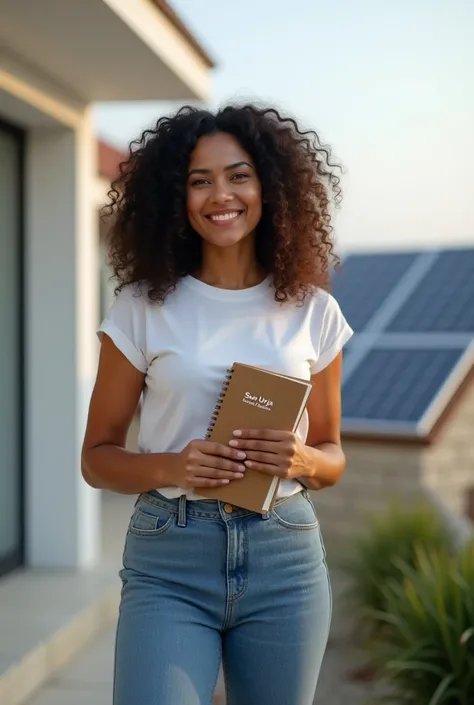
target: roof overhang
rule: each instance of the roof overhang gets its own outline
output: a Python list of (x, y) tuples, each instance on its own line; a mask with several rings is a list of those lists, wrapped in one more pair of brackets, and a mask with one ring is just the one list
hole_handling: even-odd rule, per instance
[(212, 61), (175, 16), (164, 10), (166, 3), (147, 0), (63, 0), (59, 3), (55, 0), (3, 0), (0, 6), (0, 42), (3, 50), (67, 92), (80, 103), (100, 101), (165, 100), (207, 99)]

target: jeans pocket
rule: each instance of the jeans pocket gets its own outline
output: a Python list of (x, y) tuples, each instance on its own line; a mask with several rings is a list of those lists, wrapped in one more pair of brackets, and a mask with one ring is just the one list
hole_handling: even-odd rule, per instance
[(275, 505), (271, 512), (272, 515), (280, 525), (288, 529), (297, 530), (312, 530), (319, 527), (319, 521), (313, 504), (311, 500), (305, 492), (301, 492)]
[(174, 522), (175, 518), (174, 514), (161, 507), (148, 503), (143, 500), (138, 500), (129, 524), (128, 530), (131, 535), (143, 537), (151, 537), (164, 534), (171, 526)]

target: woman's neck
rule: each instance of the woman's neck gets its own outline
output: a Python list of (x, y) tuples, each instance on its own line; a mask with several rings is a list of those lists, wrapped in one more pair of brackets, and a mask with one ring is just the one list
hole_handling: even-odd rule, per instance
[[(219, 288), (236, 290), (249, 288), (262, 282), (266, 275), (256, 259), (253, 243), (251, 248), (240, 246), (225, 248), (216, 248), (204, 243), (202, 250), (201, 268), (195, 273), (195, 277), (207, 284)], [(238, 245), (244, 245), (244, 243), (238, 243)]]

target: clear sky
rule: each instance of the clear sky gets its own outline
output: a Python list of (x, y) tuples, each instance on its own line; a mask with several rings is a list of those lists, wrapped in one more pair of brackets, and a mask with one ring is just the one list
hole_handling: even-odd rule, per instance
[[(211, 106), (235, 99), (257, 99), (276, 106), (300, 119), (304, 126), (316, 128), (323, 140), (331, 144), (335, 154), (345, 167), (343, 182), (345, 200), (335, 223), (341, 249), (400, 247), (474, 242), (474, 0), (293, 0), (289, 3), (282, 0), (172, 0), (171, 4), (219, 63), (213, 78)], [(159, 103), (100, 105), (95, 112), (99, 135), (122, 148), (158, 117), (176, 106)]]

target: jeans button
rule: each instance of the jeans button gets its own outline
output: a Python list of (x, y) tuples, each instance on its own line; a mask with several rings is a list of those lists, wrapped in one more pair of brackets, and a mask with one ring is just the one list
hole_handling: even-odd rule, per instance
[(232, 513), (233, 509), (233, 506), (229, 504), (226, 503), (224, 506), (224, 511), (229, 514)]

